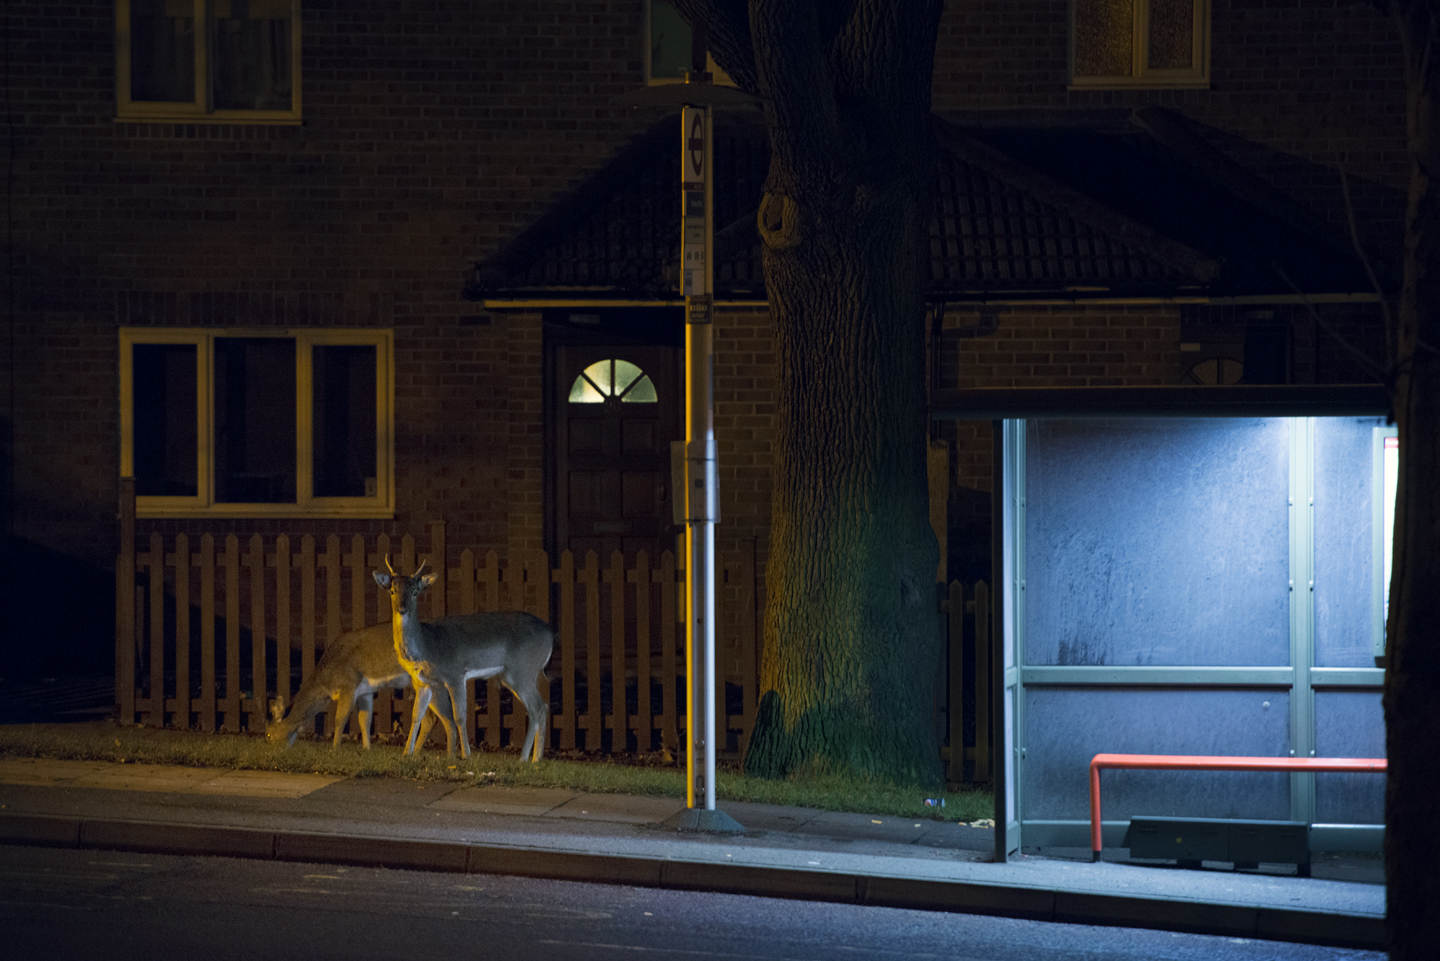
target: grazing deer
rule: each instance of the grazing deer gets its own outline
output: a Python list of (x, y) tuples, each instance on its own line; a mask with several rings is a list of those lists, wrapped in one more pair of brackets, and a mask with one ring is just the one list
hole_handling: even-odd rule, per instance
[[(333, 747), (337, 748), (352, 706), (358, 708), (360, 732), (365, 750), (370, 748), (370, 731), (374, 692), (383, 688), (402, 688), (410, 686), (411, 678), (396, 658), (391, 625), (381, 623), (341, 634), (327, 645), (318, 664), (295, 696), (287, 716), (281, 700), (272, 705), (272, 718), (266, 728), (267, 739), (272, 743), (293, 744), (303, 724), (335, 703), (336, 715)], [(433, 713), (426, 713), (417, 698), (417, 711), (412, 717), (410, 739), (416, 740), (416, 721), (420, 720), (419, 743), (424, 743), (438, 715), (450, 713), (449, 694), (442, 691), (430, 702)]]
[[(538, 692), (538, 682), (553, 653), (555, 634), (549, 626), (529, 613), (511, 611), (452, 616), (424, 623), (419, 619), (418, 595), (436, 581), (436, 573), (421, 575), (425, 562), (410, 576), (396, 573), (386, 557), (388, 573), (372, 572), (377, 583), (390, 592), (394, 650), (399, 662), (417, 685), (417, 710), (422, 710), (432, 694), (449, 693), (450, 721), (440, 712), (452, 756), (457, 735), (463, 757), (469, 757), (467, 679), (497, 677), (523, 703), (527, 712), (527, 734), (520, 756), (537, 762), (542, 758), (548, 725), (549, 708)], [(407, 754), (415, 750), (415, 732), (413, 728)]]

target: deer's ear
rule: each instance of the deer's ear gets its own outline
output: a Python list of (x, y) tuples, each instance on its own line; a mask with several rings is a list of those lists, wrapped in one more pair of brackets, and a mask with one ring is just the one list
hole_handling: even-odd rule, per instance
[(426, 588), (430, 587), (435, 583), (438, 578), (437, 572), (431, 572), (422, 576), (421, 580)]
[(372, 575), (377, 584), (382, 588), (389, 589), (390, 575), (378, 571), (372, 571)]
[(284, 712), (283, 699), (277, 698), (271, 705), (271, 717), (277, 722), (283, 720)]

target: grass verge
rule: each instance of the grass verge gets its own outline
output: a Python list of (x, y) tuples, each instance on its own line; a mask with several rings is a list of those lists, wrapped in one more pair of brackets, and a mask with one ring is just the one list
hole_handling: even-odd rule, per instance
[[(0, 756), (107, 761), (327, 774), (358, 777), (385, 777), (458, 782), (461, 786), (499, 785), (562, 788), (585, 793), (613, 793), (684, 798), (684, 767), (654, 755), (637, 757), (586, 756), (575, 752), (547, 757), (539, 766), (521, 762), (516, 753), (475, 751), (467, 762), (451, 758), (433, 748), (405, 756), (400, 746), (379, 740), (370, 752), (351, 742), (332, 750), (326, 741), (300, 739), (289, 749), (270, 744), (258, 735), (218, 734), (121, 726), (104, 722), (88, 724), (0, 725)], [(939, 792), (877, 782), (861, 782), (837, 777), (800, 781), (748, 778), (729, 765), (717, 771), (717, 795), (720, 799), (951, 821), (972, 821), (992, 817), (993, 801), (989, 791), (949, 791), (944, 809), (924, 806), (925, 796), (941, 796)]]

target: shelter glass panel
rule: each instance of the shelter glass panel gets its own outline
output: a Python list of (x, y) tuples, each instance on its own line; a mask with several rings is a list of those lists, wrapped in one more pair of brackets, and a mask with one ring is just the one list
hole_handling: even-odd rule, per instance
[(1373, 652), (1372, 596), (1374, 589), (1373, 430), (1384, 422), (1379, 418), (1316, 418), (1314, 423), (1315, 665), (1323, 667), (1374, 667)]
[(1289, 664), (1289, 422), (1284, 419), (1108, 419), (1032, 420), (1027, 425), (1025, 664), (1072, 666), (1277, 666)]
[[(1315, 696), (1316, 755), (1330, 757), (1385, 758), (1385, 729), (1380, 691), (1316, 691)], [(1383, 824), (1386, 775), (1372, 773), (1317, 773), (1315, 777), (1315, 818), (1318, 823)]]
[[(1287, 692), (1262, 690), (1070, 688), (1030, 688), (1025, 705), (1024, 817), (1028, 820), (1085, 820), (1089, 818), (1088, 765), (1096, 753), (1269, 756), (1286, 757), (1289, 749), (1289, 698)], [(1124, 820), (1136, 815), (1287, 820), (1290, 816), (1289, 774), (1272, 772), (1201, 772), (1150, 770), (1109, 770), (1102, 772), (1102, 811), (1105, 821)]]

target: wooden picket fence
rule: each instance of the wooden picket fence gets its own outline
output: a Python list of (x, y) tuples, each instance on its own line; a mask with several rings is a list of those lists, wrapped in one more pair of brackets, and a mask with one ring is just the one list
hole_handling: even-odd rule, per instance
[[(684, 737), (683, 570), (668, 551), (658, 559), (561, 555), (556, 565), (542, 552), (505, 561), (495, 552), (460, 551), (458, 565), (447, 566), (444, 523), (434, 523), (423, 554), (412, 537), (300, 537), (150, 535), (141, 548), (117, 557), (116, 703), (121, 722), (225, 732), (261, 731), (277, 697), (289, 702), (312, 670), (327, 641), (348, 629), (389, 621), (389, 598), (370, 577), (389, 557), (396, 570), (413, 571), (422, 558), (447, 587), (422, 594), (422, 616), (507, 609), (526, 610), (557, 627), (558, 647), (547, 670), (552, 749), (612, 752), (676, 751)], [(941, 602), (948, 630), (948, 683), (942, 708), (943, 754), (951, 782), (990, 780), (989, 590), (983, 582), (971, 587), (953, 581)], [(741, 757), (752, 729), (758, 700), (757, 595), (754, 543), (721, 558), (717, 603), (717, 728), (726, 733), (717, 747), (722, 757)], [(471, 682), (472, 739), (492, 749), (517, 744), (524, 731), (523, 711), (495, 680)], [(409, 723), (412, 692), (386, 690), (374, 697), (376, 732), (403, 732)], [(316, 732), (329, 734), (336, 720), (327, 713)]]
[[(398, 539), (329, 536), (321, 546), (312, 535), (263, 537), (150, 535), (147, 548), (119, 558), (120, 606), (117, 616), (117, 701), (122, 722), (229, 732), (262, 730), (274, 699), (289, 700), (312, 671), (326, 641), (344, 631), (390, 620), (389, 597), (373, 582), (371, 571), (384, 568), (387, 556), (397, 570), (414, 571), (422, 558), (448, 588), (422, 594), (422, 617), (507, 609), (526, 610), (557, 627), (558, 643), (541, 690), (551, 698), (551, 744), (560, 749), (615, 752), (675, 749), (684, 731), (683, 570), (669, 551), (653, 562), (641, 551), (628, 566), (617, 551), (603, 565), (593, 551), (578, 561), (567, 550), (554, 567), (542, 552), (503, 563), (496, 552), (460, 551), (458, 565), (446, 568), (443, 523), (431, 526), (430, 551), (420, 553), (411, 534)], [(718, 594), (717, 705), (728, 706), (716, 724), (728, 734), (720, 747), (738, 755), (754, 722), (757, 683), (754, 542), (723, 558)], [(511, 743), (524, 728), (523, 708), (512, 714), (511, 696), (494, 680), (471, 682), (472, 734), (492, 749)], [(411, 692), (386, 690), (375, 696), (376, 731), (387, 732), (408, 725)]]

